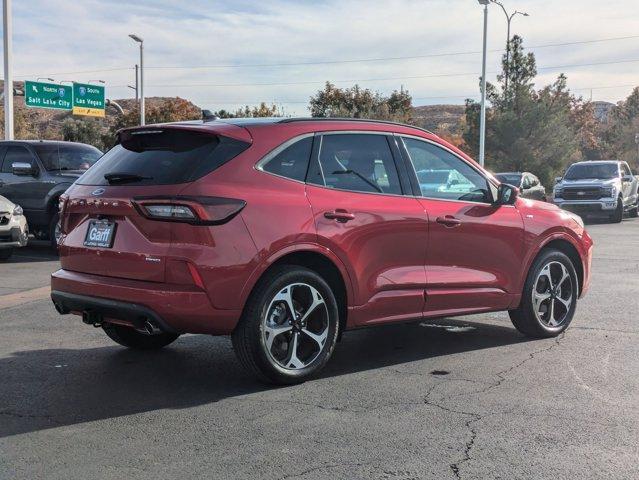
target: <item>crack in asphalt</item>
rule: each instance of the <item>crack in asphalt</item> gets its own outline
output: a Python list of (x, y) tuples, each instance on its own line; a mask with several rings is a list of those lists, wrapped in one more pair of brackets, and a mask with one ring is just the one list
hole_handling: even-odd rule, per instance
[(298, 473), (287, 474), (279, 478), (279, 480), (283, 480), (302, 477), (310, 473), (318, 471), (340, 467), (346, 466), (353, 467), (360, 467), (366, 465), (363, 463), (341, 463), (337, 464), (327, 464), (314, 467), (308, 469)]
[[(469, 434), (469, 438), (464, 445), (463, 456), (460, 460), (450, 464), (450, 468), (456, 479), (462, 479), (460, 470), (462, 465), (471, 460), (471, 453), (478, 435), (475, 424), (485, 418), (490, 416), (510, 412), (493, 412), (488, 414), (484, 414), (459, 410), (442, 405), (441, 402), (453, 397), (449, 396), (445, 396), (437, 402), (431, 400), (431, 396), (434, 390), (440, 385), (453, 380), (444, 377), (430, 388), (424, 397), (424, 404), (435, 407), (447, 412), (462, 415), (469, 417), (465, 422), (465, 426)], [(499, 379), (484, 389), (464, 393), (464, 395), (485, 393), (502, 385), (507, 379), (508, 374), (521, 367), (539, 355), (555, 348), (559, 345), (565, 334), (561, 333), (551, 345), (542, 349), (529, 353), (528, 357), (516, 364), (495, 374)]]

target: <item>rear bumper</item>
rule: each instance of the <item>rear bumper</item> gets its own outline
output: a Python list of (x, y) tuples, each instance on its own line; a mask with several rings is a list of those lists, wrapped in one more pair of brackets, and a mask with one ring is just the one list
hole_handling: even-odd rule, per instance
[(137, 327), (146, 319), (153, 320), (163, 331), (180, 333), (231, 334), (242, 312), (235, 310), (221, 310), (213, 308), (206, 293), (195, 286), (147, 282), (79, 273), (61, 269), (51, 275), (52, 299), (61, 311), (80, 315), (86, 311), (105, 320)]

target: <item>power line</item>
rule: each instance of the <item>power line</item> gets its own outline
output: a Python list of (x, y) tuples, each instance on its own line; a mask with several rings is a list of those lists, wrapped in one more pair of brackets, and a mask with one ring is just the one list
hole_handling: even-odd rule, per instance
[[(454, 56), (480, 54), (480, 51), (462, 51), (460, 52), (437, 53), (418, 55), (406, 56), (352, 59), (340, 60), (327, 60), (299, 62), (258, 63), (254, 64), (230, 64), (178, 66), (147, 66), (146, 69), (192, 69), (239, 68), (301, 66), (358, 63), (388, 61), (405, 60)], [(556, 47), (598, 43), (631, 39), (638, 39), (639, 35), (614, 37), (568, 42), (534, 45), (524, 48), (528, 50), (532, 49)], [(113, 68), (62, 72), (14, 75), (15, 78), (37, 77), (42, 75), (51, 76), (96, 73), (133, 70), (133, 67), (115, 67)], [(498, 52), (504, 52), (506, 49), (494, 49), (489, 51), (493, 53)]]
[[(406, 60), (439, 57), (481, 54), (481, 51), (463, 51), (461, 52), (437, 53), (409, 56), (384, 57), (376, 58), (337, 60), (309, 61), (303, 62), (266, 63), (248, 64), (229, 64), (207, 65), (173, 66), (149, 66), (148, 69), (205, 69), (228, 68), (269, 67), (303, 66), (316, 65), (339, 64), (370, 62), (387, 61)], [(525, 49), (557, 47), (560, 46), (571, 46), (581, 44), (588, 44), (629, 39), (634, 39), (639, 38), (639, 35), (616, 37), (601, 39), (579, 41), (540, 45), (525, 47)], [(504, 52), (506, 49), (494, 49), (489, 52)]]
[[(158, 88), (169, 88), (214, 87), (218, 88), (231, 87), (260, 86), (284, 86), (324, 84), (326, 80), (314, 80), (294, 82), (270, 82), (248, 83), (222, 83), (218, 84), (208, 83), (180, 84), (161, 84), (149, 85), (149, 87)], [(462, 76), (477, 76), (477, 72), (465, 72), (463, 73), (450, 73), (418, 75), (395, 77), (356, 79), (335, 80), (330, 83), (343, 83), (364, 82), (405, 80), (431, 78), (451, 77)], [(555, 66), (537, 67), (537, 70), (558, 70), (570, 68), (619, 64), (635, 63), (639, 62), (639, 59), (632, 59), (628, 60), (624, 60), (561, 65)], [(499, 73), (498, 71), (486, 72), (492, 75)]]

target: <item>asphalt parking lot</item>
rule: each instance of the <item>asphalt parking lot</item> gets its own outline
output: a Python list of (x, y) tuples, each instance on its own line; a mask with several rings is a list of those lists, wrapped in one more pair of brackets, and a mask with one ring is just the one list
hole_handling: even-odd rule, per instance
[(258, 384), (243, 371), (233, 355), (229, 339), (186, 335), (161, 352), (135, 353), (114, 345), (101, 331), (82, 324), (78, 317), (57, 315), (47, 297), (48, 276), (59, 264), (44, 246), (26, 247), (0, 268), (0, 479), (176, 478), (355, 479), (537, 478), (560, 479), (593, 478), (639, 478), (639, 325), (639, 220), (627, 219), (620, 225), (595, 224), (588, 227), (596, 243), (592, 288), (580, 304), (572, 326), (558, 339), (529, 341), (516, 332), (504, 312), (417, 324), (389, 326), (347, 333), (321, 377), (296, 387), (271, 388)]

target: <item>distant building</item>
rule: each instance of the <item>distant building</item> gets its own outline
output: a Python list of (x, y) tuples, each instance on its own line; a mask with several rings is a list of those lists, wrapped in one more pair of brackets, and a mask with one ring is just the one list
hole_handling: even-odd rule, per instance
[(601, 123), (607, 123), (608, 121), (611, 110), (615, 107), (615, 104), (609, 102), (601, 101), (593, 101), (594, 115), (597, 121)]

